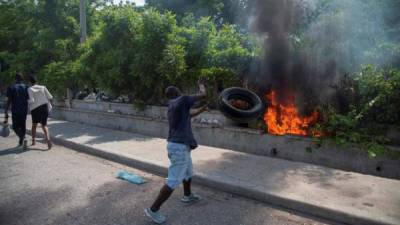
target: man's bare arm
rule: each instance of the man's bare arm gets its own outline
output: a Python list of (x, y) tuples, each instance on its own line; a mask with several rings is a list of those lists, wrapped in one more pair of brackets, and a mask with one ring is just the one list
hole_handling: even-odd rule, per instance
[(190, 95), (196, 99), (196, 101), (198, 101), (206, 98), (207, 95), (205, 85), (201, 83), (199, 83), (199, 93), (192, 95)]
[(205, 105), (199, 108), (193, 109), (190, 110), (190, 116), (193, 117), (197, 116), (202, 113), (209, 110), (207, 105)]

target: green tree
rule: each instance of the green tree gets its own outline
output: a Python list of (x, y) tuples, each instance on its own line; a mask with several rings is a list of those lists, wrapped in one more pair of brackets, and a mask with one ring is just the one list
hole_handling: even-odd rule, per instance
[(89, 39), (88, 44), (90, 49), (83, 59), (84, 64), (89, 68), (92, 77), (103, 90), (107, 90), (115, 95), (119, 95), (123, 94), (128, 95), (137, 102), (142, 103), (159, 103), (163, 94), (163, 89), (168, 81), (178, 77), (184, 72), (186, 68), (184, 60), (184, 48), (178, 44), (176, 33), (177, 29), (176, 21), (173, 15), (169, 13), (161, 14), (155, 10), (149, 9), (142, 12), (137, 11), (133, 8), (128, 6), (118, 7), (112, 6), (104, 9), (100, 14), (100, 20), (99, 29), (93, 37)]
[[(0, 6), (3, 12), (0, 17), (0, 25), (3, 29), (0, 35), (0, 41), (2, 44), (0, 51), (0, 60), (9, 67), (1, 72), (5, 77), (11, 77), (17, 71), (22, 72), (27, 74), (33, 72), (38, 74), (40, 80), (55, 80), (53, 76), (57, 76), (57, 68), (64, 70), (69, 67), (65, 65), (78, 56), (77, 48), (79, 43), (79, 29), (77, 17), (79, 8), (79, 0), (62, 0), (58, 1), (46, 0), (37, 1), (29, 0), (23, 0), (19, 1), (1, 2)], [(64, 86), (70, 78), (66, 77), (57, 84), (50, 83), (50, 89), (58, 89)], [(53, 65), (64, 65), (60, 67)], [(47, 72), (52, 71), (53, 75)], [(45, 67), (53, 68), (51, 70)]]
[(181, 0), (147, 0), (146, 4), (152, 7), (154, 7), (160, 10), (167, 10), (171, 11), (179, 16), (179, 18), (183, 17), (186, 14), (193, 14), (196, 18), (205, 17), (210, 17), (219, 25), (226, 23), (240, 23), (244, 26), (247, 21), (241, 20), (247, 17), (243, 15), (245, 15), (247, 8), (247, 0)]

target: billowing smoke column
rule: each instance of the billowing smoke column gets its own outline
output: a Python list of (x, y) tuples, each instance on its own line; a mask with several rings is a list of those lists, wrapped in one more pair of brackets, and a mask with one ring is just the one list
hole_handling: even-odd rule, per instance
[[(279, 102), (284, 104), (289, 97), (286, 95), (295, 95), (296, 104), (302, 114), (309, 114), (317, 105), (335, 102), (333, 97), (336, 92), (336, 88), (341, 77), (359, 70), (362, 64), (372, 63), (379, 66), (389, 62), (393, 59), (390, 48), (381, 48), (396, 39), (389, 35), (385, 29), (385, 18), (390, 10), (390, 5), (384, 4), (380, 1), (344, 0), (321, 1), (317, 0), (251, 0), (250, 5), (250, 30), (257, 34), (263, 41), (263, 54), (260, 62), (249, 78), (261, 87), (260, 94), (266, 93), (271, 89), (275, 90)], [(316, 14), (307, 19), (307, 11)], [(315, 12), (316, 8), (322, 11)]]
[[(291, 45), (293, 41), (291, 36), (292, 26), (295, 19), (294, 16), (298, 14), (296, 11), (298, 7), (294, 1), (290, 0), (256, 0), (251, 3), (252, 13), (253, 16), (250, 23), (251, 30), (255, 32), (264, 38), (264, 54), (262, 57), (261, 66), (257, 76), (261, 76), (262, 84), (267, 92), (270, 88), (276, 91), (278, 101), (285, 104), (285, 101), (292, 97), (288, 95), (295, 95), (297, 103), (303, 113), (307, 113), (305, 109), (313, 107), (305, 107), (316, 102), (313, 85), (318, 80), (312, 80), (312, 72), (309, 67), (305, 56), (295, 50)], [(333, 64), (332, 70), (335, 69)]]

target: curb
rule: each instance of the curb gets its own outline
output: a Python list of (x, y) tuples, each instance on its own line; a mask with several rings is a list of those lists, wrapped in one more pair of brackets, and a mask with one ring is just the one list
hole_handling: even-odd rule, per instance
[[(250, 189), (237, 185), (227, 183), (216, 180), (210, 179), (206, 176), (202, 174), (195, 174), (193, 181), (196, 184), (208, 187), (225, 192), (237, 195), (284, 208), (296, 211), (317, 217), (346, 224), (380, 225), (396, 225), (380, 220), (378, 217), (373, 219), (365, 217), (354, 215), (350, 213), (338, 211), (323, 206), (319, 206), (271, 194)], [(108, 160), (145, 171), (151, 173), (164, 176), (167, 174), (167, 168), (121, 155), (104, 151), (102, 150), (87, 146), (53, 136), (51, 136), (52, 141), (59, 145), (81, 152)], [(43, 138), (43, 134), (38, 132), (36, 136)], [(31, 130), (27, 129), (27, 133), (31, 135)]]

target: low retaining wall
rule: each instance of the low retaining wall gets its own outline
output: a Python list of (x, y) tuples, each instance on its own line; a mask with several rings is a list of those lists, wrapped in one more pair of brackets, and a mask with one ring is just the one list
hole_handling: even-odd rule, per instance
[[(79, 100), (72, 100), (71, 103), (71, 108), (83, 110), (87, 110), (99, 112), (109, 112), (126, 115), (145, 117), (159, 119), (166, 119), (167, 111), (167, 107), (159, 106), (147, 106), (143, 109), (139, 109), (135, 108), (132, 104), (126, 104), (107, 102), (91, 102)], [(195, 118), (196, 122), (201, 122), (206, 123), (213, 124), (217, 126), (224, 126), (231, 125), (234, 123), (225, 117), (218, 111), (205, 112)], [(59, 105), (61, 103), (56, 103)]]
[[(321, 147), (317, 148), (311, 139), (291, 136), (276, 136), (265, 134), (264, 132), (256, 130), (197, 123), (193, 123), (193, 131), (200, 144), (205, 145), (229, 149), (242, 152), (281, 158), (289, 160), (304, 162), (339, 169), (390, 178), (400, 179), (400, 161), (391, 159), (386, 156), (377, 157), (373, 159), (369, 159), (365, 151), (354, 148), (346, 148), (335, 146), (324, 145)], [(59, 119), (88, 124), (101, 127), (126, 131), (162, 138), (166, 138), (168, 131), (168, 122), (162, 117), (156, 118), (134, 115), (126, 115), (104, 112), (100, 110), (89, 110), (61, 108), (58, 107), (53, 110), (52, 117)]]

